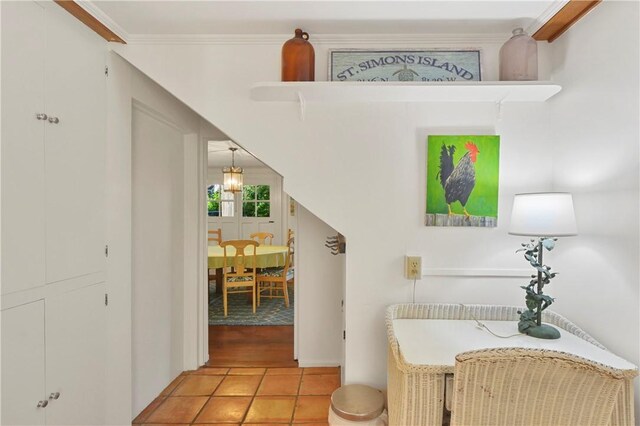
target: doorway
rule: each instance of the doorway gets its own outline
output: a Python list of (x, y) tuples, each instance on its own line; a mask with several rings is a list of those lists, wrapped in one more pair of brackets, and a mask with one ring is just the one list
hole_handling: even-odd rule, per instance
[[(249, 240), (254, 233), (268, 233), (274, 237), (261, 243), (269, 248), (260, 247), (256, 250), (272, 250), (275, 254), (267, 256), (259, 253), (257, 274), (278, 272), (285, 267), (283, 260), (289, 257), (288, 239), (295, 234), (295, 221), (282, 201), (290, 199), (282, 190), (282, 177), (233, 142), (225, 139), (224, 141), (207, 141), (207, 185), (206, 189), (208, 245), (209, 256), (208, 269), (208, 292), (209, 366), (222, 367), (244, 366), (287, 367), (297, 366), (294, 352), (295, 284), (293, 264), (290, 268), (291, 281), (285, 285), (288, 300), (285, 300), (282, 284), (261, 292), (260, 303), (254, 314), (251, 296), (244, 293), (227, 294), (227, 315), (224, 314), (224, 296), (221, 288), (224, 271), (212, 256), (211, 250), (221, 251), (218, 241), (237, 240)], [(229, 148), (237, 148), (234, 154), (234, 164), (243, 169), (243, 183), (241, 192), (228, 192), (224, 190), (222, 168), (232, 164), (232, 154)], [(266, 283), (258, 281), (256, 285), (258, 289), (263, 288)]]

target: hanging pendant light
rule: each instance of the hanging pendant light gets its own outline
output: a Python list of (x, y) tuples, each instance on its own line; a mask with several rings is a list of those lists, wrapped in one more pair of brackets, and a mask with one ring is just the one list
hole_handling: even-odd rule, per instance
[(227, 192), (231, 192), (233, 193), (242, 191), (243, 183), (243, 169), (240, 167), (235, 167), (234, 157), (237, 150), (234, 146), (228, 149), (232, 152), (232, 165), (229, 167), (223, 167), (223, 190)]

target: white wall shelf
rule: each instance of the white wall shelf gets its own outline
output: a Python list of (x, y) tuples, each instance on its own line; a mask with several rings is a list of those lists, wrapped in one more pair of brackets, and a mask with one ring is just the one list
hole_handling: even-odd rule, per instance
[(454, 102), (544, 102), (556, 94), (561, 90), (561, 86), (548, 81), (516, 82), (482, 81), (484, 82), (431, 82), (425, 83), (411, 82), (264, 82), (255, 84), (251, 89), (251, 100), (265, 102)]

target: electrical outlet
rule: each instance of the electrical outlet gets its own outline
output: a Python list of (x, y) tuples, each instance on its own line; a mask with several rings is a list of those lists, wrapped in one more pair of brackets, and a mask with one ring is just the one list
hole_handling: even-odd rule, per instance
[(421, 256), (405, 256), (405, 277), (412, 280), (417, 279), (421, 279), (422, 271), (421, 260)]

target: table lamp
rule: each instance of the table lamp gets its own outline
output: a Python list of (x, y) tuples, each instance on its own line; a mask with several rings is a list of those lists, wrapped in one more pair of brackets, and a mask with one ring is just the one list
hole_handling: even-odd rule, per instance
[(559, 331), (553, 327), (542, 323), (542, 311), (552, 304), (554, 299), (543, 293), (543, 289), (557, 273), (551, 271), (550, 267), (543, 264), (543, 250), (553, 250), (557, 237), (574, 236), (577, 232), (572, 197), (571, 193), (529, 193), (527, 194), (516, 194), (514, 198), (509, 234), (537, 237), (528, 243), (523, 243), (518, 252), (524, 252), (524, 258), (536, 269), (537, 274), (532, 275), (532, 279), (527, 286), (521, 286), (526, 292), (525, 298), (527, 310), (522, 312), (518, 326), (520, 332), (534, 337), (546, 339), (556, 339), (560, 337)]

